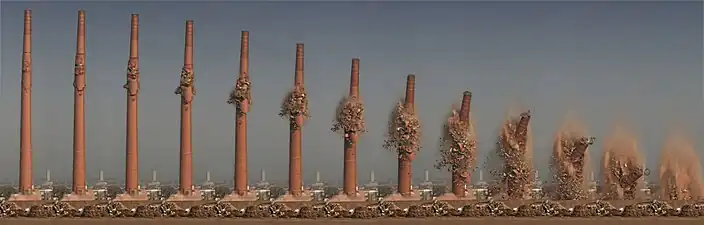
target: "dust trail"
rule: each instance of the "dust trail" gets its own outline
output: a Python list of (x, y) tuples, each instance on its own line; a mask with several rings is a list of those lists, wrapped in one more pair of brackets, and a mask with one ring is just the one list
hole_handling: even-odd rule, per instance
[(587, 184), (585, 178), (589, 161), (587, 150), (594, 142), (595, 138), (587, 135), (586, 129), (579, 121), (573, 118), (567, 118), (556, 134), (553, 146), (551, 165), (551, 170), (554, 182), (559, 186), (555, 198), (563, 200), (585, 199)]
[(636, 137), (631, 130), (621, 125), (614, 128), (612, 132), (605, 140), (601, 166), (603, 177), (603, 197), (607, 199), (635, 199), (638, 185), (643, 182), (643, 176), (647, 172), (643, 166), (643, 160), (639, 148)]
[(529, 197), (530, 190), (530, 186), (533, 182), (532, 153), (532, 141), (530, 125), (531, 114), (530, 110), (525, 110), (518, 116), (510, 116), (513, 110), (509, 110), (509, 115), (500, 128), (497, 144), (496, 154), (497, 158), (487, 163), (497, 163), (501, 166), (495, 170), (491, 170), (491, 174), (496, 178), (498, 178), (507, 198), (512, 199), (524, 199)]
[(703, 198), (702, 187), (702, 183), (701, 164), (690, 139), (680, 132), (670, 132), (667, 137), (662, 147), (659, 178), (661, 187), (660, 194), (663, 199), (677, 200), (698, 199)]

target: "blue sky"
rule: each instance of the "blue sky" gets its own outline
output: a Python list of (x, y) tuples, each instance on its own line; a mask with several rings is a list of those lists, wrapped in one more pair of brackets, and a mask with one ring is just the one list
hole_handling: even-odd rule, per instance
[[(124, 2), (1, 2), (1, 35), (0, 144), (1, 179), (16, 180), (19, 151), (19, 107), (23, 9), (33, 9), (33, 51), (34, 181), (43, 180), (45, 170), (50, 168), (55, 179), (71, 179), (73, 67), (77, 9), (87, 9), (86, 109), (87, 131), (87, 165), (90, 181), (103, 169), (107, 178), (122, 180), (124, 171), (125, 72), (128, 56), (130, 13), (140, 13), (140, 64), (141, 68), (140, 117), (140, 175), (143, 180), (149, 179), (152, 168), (158, 170), (161, 180), (178, 178), (179, 98), (174, 92), (182, 64), (184, 20), (195, 20), (195, 71), (198, 90), (193, 109), (194, 169), (198, 180), (203, 180), (208, 169), (215, 180), (230, 180), (233, 173), (233, 108), (225, 103), (238, 72), (240, 30), (250, 30), (250, 75), (252, 79), (254, 104), (249, 119), (249, 173), (251, 182), (258, 180), (260, 168), (266, 169), (270, 180), (286, 180), (287, 172), (288, 123), (276, 116), (283, 96), (293, 86), (295, 42), (305, 43), (305, 84), (309, 93), (312, 118), (304, 129), (303, 171), (305, 181), (312, 182), (318, 169), (323, 179), (334, 182), (342, 175), (343, 142), (338, 135), (329, 131), (337, 102), (347, 91), (351, 58), (361, 58), (361, 94), (366, 105), (368, 132), (361, 139), (358, 152), (360, 183), (366, 182), (369, 171), (374, 169), (378, 180), (396, 179), (395, 156), (381, 147), (388, 114), (396, 99), (403, 96), (406, 74), (417, 73), (416, 107), (423, 126), (423, 149), (414, 163), (414, 179), (422, 179), (424, 169), (431, 169), (431, 178), (447, 178), (449, 173), (432, 169), (438, 155), (436, 146), (445, 115), (466, 89), (473, 91), (473, 117), (479, 141), (480, 160), (491, 150), (500, 123), (509, 107), (522, 105), (533, 110), (534, 161), (543, 176), (547, 176), (551, 139), (567, 112), (575, 112), (598, 142), (590, 151), (594, 156), (601, 155), (601, 143), (616, 121), (627, 121), (637, 134), (650, 167), (656, 167), (660, 148), (668, 129), (682, 129), (694, 138), (704, 136), (702, 77), (702, 2), (501, 2), (407, 3), (341, 2), (150, 2), (146, 3)], [(704, 141), (696, 141), (700, 155)]]

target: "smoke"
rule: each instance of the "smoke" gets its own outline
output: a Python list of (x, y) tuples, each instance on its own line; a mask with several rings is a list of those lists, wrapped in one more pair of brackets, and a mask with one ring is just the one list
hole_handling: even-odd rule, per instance
[(666, 199), (675, 200), (698, 199), (704, 197), (702, 184), (701, 164), (690, 139), (680, 132), (671, 132), (667, 137), (661, 151), (659, 180), (661, 189), (661, 197)]
[(601, 166), (603, 176), (604, 194), (606, 199), (623, 199), (630, 200), (635, 199), (635, 195), (637, 190), (637, 186), (643, 181), (643, 176), (646, 172), (638, 145), (636, 136), (627, 128), (623, 126), (616, 126), (605, 141)]
[(594, 142), (596, 138), (587, 135), (583, 125), (576, 120), (572, 119), (567, 119), (563, 124), (556, 134), (553, 146), (553, 150), (551, 164), (551, 170), (554, 182), (558, 184), (558, 192), (556, 198), (566, 200), (582, 199), (586, 198), (586, 192), (587, 184), (585, 178), (589, 160), (587, 150)]

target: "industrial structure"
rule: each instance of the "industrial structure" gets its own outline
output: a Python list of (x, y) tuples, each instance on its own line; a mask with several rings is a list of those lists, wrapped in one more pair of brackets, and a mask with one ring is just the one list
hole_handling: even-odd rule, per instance
[[(155, 170), (152, 175), (152, 181), (143, 187), (139, 185), (138, 150), (139, 145), (138, 122), (138, 98), (140, 90), (139, 53), (139, 15), (133, 14), (131, 18), (131, 28), (126, 76), (126, 104), (125, 182), (124, 193), (116, 197), (116, 201), (145, 201), (149, 200), (194, 201), (215, 199), (215, 185), (210, 179), (210, 171), (206, 176), (206, 182), (196, 187), (193, 183), (192, 115), (194, 98), (196, 94), (194, 70), (194, 22), (190, 20), (185, 21), (184, 52), (179, 84), (175, 92), (180, 98), (180, 120), (179, 173), (178, 192), (167, 199), (161, 199), (162, 185), (157, 180)], [(108, 185), (100, 170), (100, 180), (91, 189), (86, 185), (85, 138), (86, 52), (86, 12), (81, 9), (78, 13), (74, 72), (73, 159), (71, 193), (63, 197), (63, 201), (74, 201), (107, 200)], [(235, 105), (234, 188), (232, 193), (224, 197), (222, 201), (246, 201), (269, 200), (271, 196), (270, 189), (272, 185), (267, 182), (265, 170), (261, 171), (261, 181), (253, 187), (248, 186), (247, 171), (247, 114), (251, 103), (249, 74), (249, 31), (241, 31), (240, 67), (232, 101)], [(316, 183), (312, 184), (310, 189), (305, 189), (302, 179), (302, 128), (308, 116), (307, 107), (308, 102), (304, 85), (304, 44), (297, 42), (295, 54), (295, 72), (293, 89), (284, 101), (291, 105), (283, 107), (290, 126), (288, 182), (288, 192), (278, 201), (301, 201), (324, 200), (326, 184), (320, 180), (320, 173), (316, 171)], [(10, 197), (9, 201), (36, 201), (53, 199), (53, 183), (48, 169), (46, 182), (37, 189), (32, 183), (32, 17), (30, 9), (24, 13), (24, 29), (22, 63), (19, 181), (19, 193)], [(360, 188), (357, 183), (357, 143), (361, 130), (345, 130), (344, 159), (344, 176), (342, 192), (331, 201), (378, 201), (378, 185), (372, 170), (369, 183)], [(425, 170), (425, 181), (414, 190), (411, 180), (413, 153), (402, 155), (398, 154), (398, 192), (386, 199), (393, 201), (412, 201), (433, 199), (435, 183), (430, 182), (429, 171)], [(456, 198), (484, 198), (488, 196), (489, 185), (483, 181), (483, 173), (479, 172), (479, 182), (470, 189), (466, 183), (454, 182), (458, 179), (470, 179), (467, 170), (452, 174), (452, 192)], [(351, 63), (350, 81), (348, 98), (360, 99), (359, 78), (360, 59), (354, 58)], [(409, 112), (415, 112), (415, 74), (407, 75), (403, 109)], [(460, 115), (465, 122), (469, 120), (471, 94), (464, 93)], [(533, 187), (534, 196), (542, 196), (543, 185), (537, 181)]]

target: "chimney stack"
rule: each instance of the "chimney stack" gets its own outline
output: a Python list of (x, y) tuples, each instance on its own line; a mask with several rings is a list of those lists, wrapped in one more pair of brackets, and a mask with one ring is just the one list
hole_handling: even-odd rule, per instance
[(185, 37), (184, 62), (181, 73), (179, 86), (175, 92), (181, 96), (181, 129), (180, 134), (181, 138), (180, 143), (180, 171), (179, 178), (180, 188), (179, 193), (185, 196), (192, 196), (192, 176), (192, 104), (195, 94), (193, 66), (193, 20), (186, 20)]
[[(235, 193), (240, 196), (245, 195), (248, 190), (247, 165), (247, 116), (246, 114), (249, 110), (249, 99), (244, 99), (236, 109), (235, 120)], [(240, 68), (238, 81), (243, 80), (249, 81), (248, 73), (249, 59), (249, 31), (241, 31)]]
[[(302, 133), (301, 129), (303, 124), (303, 115), (298, 115), (291, 121), (290, 128), (289, 165), (289, 194), (295, 197), (300, 197), (302, 194), (301, 186), (303, 185), (301, 180), (302, 166)], [(296, 56), (295, 71), (294, 88), (304, 88), (304, 44), (298, 43), (296, 46)]]
[[(357, 151), (358, 133), (345, 131), (346, 136), (344, 146), (345, 146), (344, 153), (344, 171), (343, 190), (346, 195), (351, 196), (356, 196), (357, 188), (357, 168), (356, 157)], [(359, 89), (359, 66), (360, 60), (357, 58), (353, 58), (351, 64), (351, 69), (349, 93), (348, 98), (360, 98)]]
[[(466, 184), (470, 182), (469, 171), (454, 170), (452, 174), (452, 190), (453, 194), (457, 197), (466, 197)], [(469, 125), (470, 121), (471, 100), (472, 94), (470, 91), (464, 91), (459, 114), (461, 122), (462, 120), (468, 126), (462, 129), (470, 129)]]
[(20, 155), (19, 182), (19, 192), (23, 195), (29, 195), (33, 192), (32, 177), (32, 114), (31, 109), (32, 105), (31, 101), (32, 95), (32, 58), (31, 54), (32, 46), (32, 19), (31, 10), (24, 10), (24, 27), (23, 44), (21, 84), (22, 85), (21, 102)]
[(139, 83), (139, 51), (138, 49), (139, 43), (138, 39), (139, 35), (139, 14), (131, 14), (131, 21), (130, 46), (127, 70), (126, 83), (123, 87), (127, 90), (127, 125), (126, 132), (126, 165), (125, 178), (126, 176), (125, 190), (127, 194), (132, 195), (138, 194), (139, 190), (138, 155), (138, 95), (140, 86)]
[(82, 196), (86, 194), (85, 167), (85, 90), (86, 86), (85, 77), (85, 10), (80, 10), (78, 13), (77, 40), (76, 49), (74, 75), (74, 120), (73, 159), (73, 180), (72, 189), (74, 195)]
[[(398, 192), (403, 196), (407, 196), (411, 194), (412, 163), (410, 159), (406, 157), (398, 157)], [(405, 101), (405, 109), (409, 111), (414, 111), (415, 89), (415, 75), (411, 74), (407, 76), (406, 92)]]

